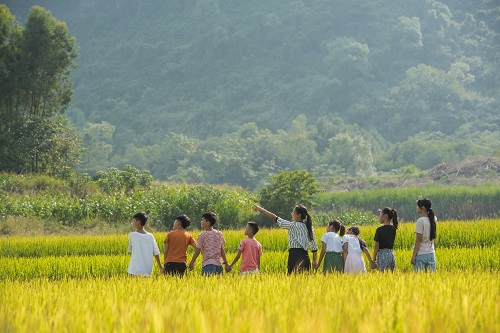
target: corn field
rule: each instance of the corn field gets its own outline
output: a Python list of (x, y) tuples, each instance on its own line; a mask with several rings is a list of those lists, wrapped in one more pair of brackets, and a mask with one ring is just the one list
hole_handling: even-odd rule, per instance
[(325, 211), (349, 209), (355, 209), (375, 212), (383, 205), (395, 208), (404, 220), (411, 216), (415, 216), (415, 201), (424, 197), (430, 198), (433, 202), (433, 207), (439, 218), (448, 220), (452, 219), (467, 220), (478, 218), (500, 218), (500, 187), (496, 185), (475, 187), (459, 186), (455, 187), (445, 186), (436, 186), (433, 184), (423, 187), (379, 188), (374, 189), (344, 192), (328, 192), (318, 194), (316, 200), (319, 210)]
[[(397, 266), (395, 274), (371, 271), (363, 275), (330, 274), (325, 276), (320, 271), (290, 276), (286, 276), (287, 244), (286, 230), (262, 228), (256, 236), (264, 250), (261, 262), (261, 274), (256, 276), (239, 276), (237, 265), (231, 273), (216, 277), (201, 277), (201, 259), (197, 260), (195, 269), (183, 278), (162, 276), (155, 266), (152, 278), (129, 278), (126, 272), (130, 257), (126, 252), (128, 235), (90, 236), (9, 237), (0, 238), (0, 332), (295, 332), (500, 332), (500, 220), (463, 221), (438, 222), (436, 246), (437, 273), (413, 273), (410, 261), (414, 239), (414, 223), (401, 224), (395, 243)], [(238, 244), (244, 237), (242, 230), (224, 230), (228, 260), (234, 258)], [(361, 226), (361, 235), (372, 253), (376, 226)], [(154, 233), (161, 250), (166, 233)], [(316, 225), (315, 229), (318, 242), (325, 229)], [(192, 231), (196, 239), (199, 231)], [(188, 261), (193, 253), (189, 250)]]

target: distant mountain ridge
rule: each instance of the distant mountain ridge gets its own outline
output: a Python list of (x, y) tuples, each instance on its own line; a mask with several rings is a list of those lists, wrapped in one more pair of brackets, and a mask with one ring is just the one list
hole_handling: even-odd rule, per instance
[[(203, 138), (215, 134), (232, 132), (246, 122), (255, 121), (259, 126), (274, 129), (286, 127), (286, 122), (300, 114), (305, 114), (311, 119), (338, 113), (346, 122), (373, 128), (366, 120), (381, 120), (385, 115), (377, 110), (390, 89), (406, 77), (405, 71), (422, 63), (443, 71), (449, 71), (451, 65), (461, 59), (470, 67), (476, 65), (466, 59), (479, 56), (485, 68), (489, 59), (484, 55), (494, 47), (491, 35), (496, 27), (483, 13), (482, 22), (476, 19), (488, 2), (478, 3), (476, 8), (469, 8), (466, 1), (449, 3), (433, 1), (388, 3), (384, 1), (253, 1), (249, 3), (236, 3), (211, 0), (189, 1), (76, 1), (31, 1), (51, 10), (56, 18), (67, 23), (69, 29), (76, 37), (80, 52), (79, 67), (75, 72), (75, 93), (73, 106), (68, 115), (77, 125), (107, 121), (126, 133), (141, 136), (141, 129), (151, 131), (150, 136), (159, 137), (166, 132), (180, 132)], [(474, 75), (475, 82), (467, 88), (491, 96), (483, 88), (488, 85), (480, 68), (471, 68), (462, 75)], [(25, 19), (30, 2), (6, 1), (15, 15)], [(207, 126), (212, 133), (200, 133), (199, 126)], [(474, 49), (465, 49), (468, 40), (474, 40)], [(151, 144), (144, 137), (136, 143)]]
[[(324, 143), (330, 139), (320, 126), (327, 120), (352, 125), (370, 144), (374, 155), (384, 153), (384, 149), (428, 132), (430, 138), (466, 138), (482, 132), (495, 133), (500, 130), (500, 72), (497, 67), (500, 60), (500, 29), (497, 19), (500, 7), (492, 1), (426, 1), (292, 0), (238, 2), (213, 0), (151, 0), (145, 1), (119, 0), (107, 1), (85, 0), (29, 0), (21, 1), (7, 0), (6, 5), (21, 22), (26, 19), (30, 6), (36, 4), (48, 9), (59, 21), (65, 21), (79, 48), (78, 68), (74, 72), (74, 96), (72, 104), (65, 116), (83, 133), (90, 126), (101, 125), (113, 132), (108, 141), (111, 153), (106, 157), (107, 165), (133, 165), (154, 168), (144, 162), (141, 166), (128, 152), (162, 145), (166, 137), (174, 133), (198, 140), (234, 135), (249, 123), (270, 131), (290, 130), (292, 121), (301, 115), (318, 128), (317, 136), (325, 135)], [(179, 165), (168, 171), (157, 172), (156, 177), (169, 177)], [(93, 162), (84, 168), (94, 172), (102, 166)]]

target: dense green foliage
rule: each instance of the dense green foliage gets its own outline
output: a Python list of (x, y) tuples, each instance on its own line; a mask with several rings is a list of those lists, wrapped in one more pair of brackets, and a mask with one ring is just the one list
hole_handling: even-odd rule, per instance
[(425, 196), (431, 198), (435, 212), (440, 221), (450, 219), (474, 219), (498, 217), (499, 213), (500, 186), (468, 187), (428, 187), (356, 191), (335, 193), (318, 192), (317, 182), (312, 175), (302, 171), (282, 172), (271, 179), (271, 183), (264, 187), (260, 196), (238, 187), (182, 184), (151, 182), (150, 175), (129, 166), (125, 171), (110, 169), (94, 179), (75, 173), (68, 175), (64, 179), (38, 175), (24, 175), (0, 174), (0, 235), (24, 235), (62, 233), (98, 233), (126, 230), (132, 215), (139, 211), (146, 211), (150, 217), (149, 225), (158, 230), (169, 229), (175, 216), (184, 213), (192, 218), (192, 228), (199, 229), (198, 219), (204, 211), (215, 211), (219, 217), (218, 227), (223, 229), (240, 227), (250, 220), (256, 220), (263, 226), (274, 226), (251, 208), (257, 202), (285, 219), (289, 218), (294, 205), (300, 203), (307, 205), (314, 225), (321, 228), (333, 219), (339, 219), (347, 225), (373, 225), (378, 223), (377, 209), (390, 206), (397, 210), (401, 221), (414, 221), (418, 216), (415, 211), (415, 200)]
[(194, 224), (203, 212), (210, 210), (216, 212), (220, 219), (218, 226), (224, 228), (236, 226), (249, 219), (252, 213), (251, 208), (254, 199), (251, 194), (236, 188), (219, 188), (207, 186), (191, 186), (185, 185), (169, 186), (158, 184), (146, 191), (137, 190), (132, 193), (116, 193), (112, 195), (101, 193), (94, 194), (83, 197), (71, 197), (65, 194), (49, 194), (26, 197), (14, 196), (3, 196), (0, 205), (0, 216), (4, 218), (8, 216), (28, 217), (58, 221), (63, 225), (75, 226), (89, 219), (99, 219), (102, 224), (113, 223), (119, 224), (129, 221), (136, 212), (144, 211), (150, 215), (150, 224), (157, 227), (170, 225), (177, 215), (183, 213), (191, 217)]
[(95, 175), (94, 179), (100, 188), (108, 194), (112, 194), (117, 192), (128, 193), (132, 191), (136, 188), (147, 188), (153, 183), (153, 177), (146, 171), (141, 172), (132, 166), (126, 166), (125, 170), (121, 171), (115, 168), (112, 168), (106, 171), (100, 171)]
[(312, 209), (313, 203), (311, 197), (319, 191), (320, 184), (312, 174), (300, 170), (289, 172), (281, 171), (269, 179), (270, 184), (263, 187), (260, 193), (260, 204), (270, 211), (281, 217), (288, 218), (293, 207), (298, 204), (306, 205), (306, 208)]
[(24, 28), (15, 22), (5, 5), (0, 5), (0, 148), (0, 170), (15, 172), (45, 172), (54, 173), (64, 166), (77, 167), (79, 160), (79, 139), (67, 122), (60, 115), (64, 113), (70, 104), (72, 94), (71, 71), (75, 66), (74, 60), (77, 56), (75, 39), (71, 37), (65, 24), (54, 19), (49, 12), (39, 7), (35, 7), (31, 10)]
[(88, 151), (79, 170), (93, 174), (112, 166), (122, 169), (127, 165), (149, 170), (154, 177), (161, 180), (237, 184), (251, 189), (261, 187), (266, 179), (280, 170), (307, 170), (323, 180), (344, 175), (367, 175), (412, 164), (425, 170), (441, 162), (455, 163), (478, 155), (499, 156), (499, 93), (500, 72), (496, 70), (500, 55), (499, 46), (498, 4), (494, 1), (482, 0), (476, 2), (440, 0), (386, 2), (382, 1), (284, 1), (221, 2), (217, 0), (152, 1), (142, 2), (127, 0), (100, 2), (73, 0), (61, 2), (52, 0), (22, 1), (7, 0), (7, 6), (21, 22), (27, 21), (30, 6), (36, 3), (51, 11), (58, 20), (65, 21), (79, 48), (78, 68), (74, 73), (74, 99), (66, 114), (78, 128)]
[(319, 206), (319, 210), (329, 211), (333, 209), (350, 209), (355, 208), (361, 210), (371, 211), (375, 213), (377, 209), (389, 206), (397, 210), (400, 219), (410, 221), (420, 217), (416, 212), (416, 200), (426, 197), (432, 200), (432, 205), (438, 219), (474, 219), (500, 217), (500, 186), (486, 186), (474, 188), (468, 187), (428, 186), (416, 188), (380, 189), (335, 193), (322, 193), (317, 195), (315, 199)]

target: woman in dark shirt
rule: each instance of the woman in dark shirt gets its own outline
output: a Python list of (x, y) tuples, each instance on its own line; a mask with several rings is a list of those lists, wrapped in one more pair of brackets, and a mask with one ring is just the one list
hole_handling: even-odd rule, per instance
[(384, 225), (378, 228), (377, 228), (374, 239), (375, 242), (373, 259), (376, 263), (378, 270), (383, 271), (389, 270), (394, 271), (396, 263), (393, 247), (396, 235), (396, 231), (398, 226), (398, 220), (397, 211), (390, 207), (386, 207), (380, 211), (379, 222)]

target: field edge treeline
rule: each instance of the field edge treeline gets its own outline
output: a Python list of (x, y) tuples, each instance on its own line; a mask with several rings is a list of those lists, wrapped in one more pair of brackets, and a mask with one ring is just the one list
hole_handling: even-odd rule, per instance
[(400, 218), (407, 220), (417, 216), (415, 209), (415, 201), (426, 196), (432, 200), (434, 210), (440, 219), (469, 220), (488, 218), (495, 218), (500, 216), (500, 185), (490, 185), (474, 187), (462, 186), (432, 186), (428, 185), (424, 187), (394, 188), (390, 189), (385, 188), (344, 192), (331, 192), (318, 194), (316, 200), (318, 205), (317, 210), (327, 211), (352, 208), (375, 212), (380, 208), (387, 206), (393, 207), (398, 211)]
[[(202, 213), (209, 210), (216, 212), (219, 217), (218, 227), (222, 229), (240, 228), (247, 220), (256, 220), (268, 227), (273, 225), (252, 210), (252, 205), (263, 200), (259, 194), (237, 187), (225, 185), (163, 183), (155, 181), (146, 173), (130, 168), (123, 171), (109, 170), (98, 178), (82, 180), (83, 174), (63, 179), (40, 175), (17, 175), (4, 173), (0, 174), (0, 235), (16, 235), (16, 224), (25, 224), (26, 229), (41, 221), (50, 227), (46, 233), (57, 233), (57, 226), (62, 227), (66, 233), (71, 230), (77, 231), (85, 229), (105, 226), (123, 231), (133, 214), (138, 211), (146, 211), (150, 217), (149, 225), (158, 230), (168, 229), (176, 215), (185, 213), (192, 218), (192, 228), (198, 229), (198, 220)], [(398, 210), (401, 221), (413, 221), (416, 217), (415, 200), (422, 197), (431, 198), (439, 219), (470, 220), (486, 218), (495, 218), (499, 216), (500, 186), (492, 185), (477, 187), (428, 186), (424, 187), (360, 190), (345, 192), (321, 192), (302, 198), (293, 198), (285, 205), (293, 205), (292, 201), (307, 202), (315, 225), (322, 226), (331, 219), (337, 218), (348, 224), (367, 225), (377, 223), (376, 215), (378, 208), (390, 206)], [(284, 207), (285, 212), (293, 207)], [(306, 174), (308, 178), (314, 177)]]

